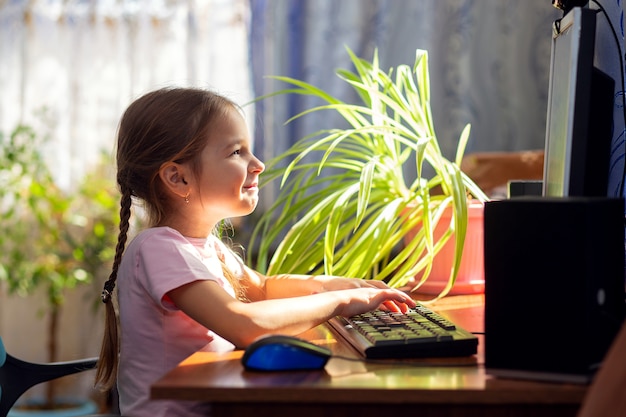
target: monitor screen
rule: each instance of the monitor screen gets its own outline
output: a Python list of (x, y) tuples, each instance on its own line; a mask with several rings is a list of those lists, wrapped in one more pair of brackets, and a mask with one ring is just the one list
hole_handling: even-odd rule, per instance
[(576, 7), (555, 23), (553, 32), (549, 84), (545, 152), (543, 191), (544, 196), (607, 196), (610, 145), (612, 125), (612, 105), (614, 84), (612, 79), (594, 67), (594, 54), (596, 23), (596, 14), (593, 10)]

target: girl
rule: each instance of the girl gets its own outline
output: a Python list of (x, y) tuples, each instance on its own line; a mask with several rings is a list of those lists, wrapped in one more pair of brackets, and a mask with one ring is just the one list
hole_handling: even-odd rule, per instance
[[(350, 316), (381, 307), (403, 312), (416, 304), (405, 294), (388, 287), (383, 282), (325, 276), (265, 276), (249, 268), (212, 233), (222, 219), (250, 214), (258, 203), (258, 177), (264, 169), (263, 163), (253, 155), (247, 127), (237, 106), (226, 98), (201, 89), (175, 88), (151, 92), (132, 103), (123, 116), (119, 127), (117, 149), (117, 181), (121, 193), (120, 230), (112, 272), (104, 287), (102, 298), (106, 306), (106, 327), (96, 380), (105, 389), (111, 388), (117, 380), (121, 413), (131, 416), (200, 416), (209, 414), (208, 404), (177, 401), (150, 401), (149, 386), (188, 356), (200, 349), (215, 351), (242, 348), (260, 336), (272, 333), (296, 335), (338, 315)], [(148, 215), (150, 227), (137, 235), (125, 250), (133, 197), (142, 200)], [(111, 298), (117, 281), (121, 336), (118, 342), (116, 315)]]

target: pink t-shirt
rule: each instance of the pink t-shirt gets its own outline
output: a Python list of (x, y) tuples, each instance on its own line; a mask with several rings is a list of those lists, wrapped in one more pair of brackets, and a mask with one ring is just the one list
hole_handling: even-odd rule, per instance
[(234, 291), (224, 276), (219, 256), (235, 275), (242, 276), (243, 264), (215, 235), (204, 239), (183, 237), (177, 230), (165, 227), (144, 230), (128, 245), (121, 263), (117, 280), (121, 334), (121, 346), (118, 381), (121, 414), (134, 417), (183, 416), (207, 416), (210, 412), (210, 404), (193, 402), (150, 400), (150, 385), (191, 354), (201, 349), (209, 351), (231, 351), (234, 346), (195, 321), (178, 309), (166, 295), (171, 290), (198, 280), (214, 280), (234, 297)]

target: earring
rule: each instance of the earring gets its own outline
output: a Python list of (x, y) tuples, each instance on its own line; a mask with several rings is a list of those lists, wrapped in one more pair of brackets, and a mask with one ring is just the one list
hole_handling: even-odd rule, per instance
[(189, 202), (189, 192), (184, 196), (184, 200), (187, 205)]

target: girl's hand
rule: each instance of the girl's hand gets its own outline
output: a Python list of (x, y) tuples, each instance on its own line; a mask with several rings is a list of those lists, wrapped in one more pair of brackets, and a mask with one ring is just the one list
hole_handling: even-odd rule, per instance
[(347, 301), (340, 310), (339, 315), (348, 317), (381, 308), (396, 312), (406, 313), (408, 309), (416, 306), (416, 302), (403, 292), (389, 288), (383, 289), (372, 287), (363, 287), (354, 289), (344, 290), (348, 297)]

